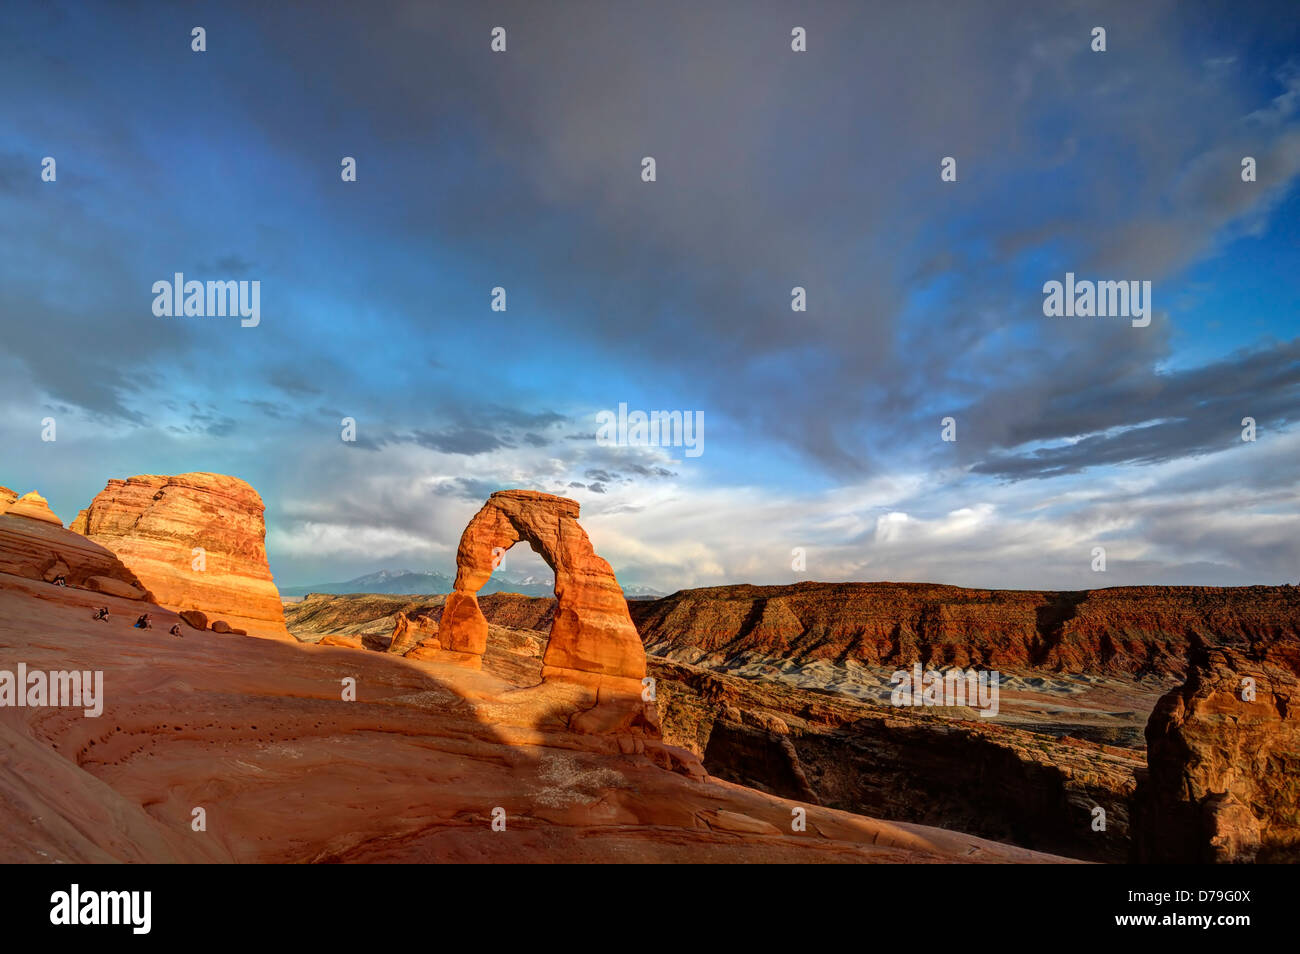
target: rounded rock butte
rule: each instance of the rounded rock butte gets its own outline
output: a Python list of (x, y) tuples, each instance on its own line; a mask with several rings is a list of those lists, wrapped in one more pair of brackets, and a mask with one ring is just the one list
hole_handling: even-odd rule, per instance
[(556, 611), (541, 669), (544, 680), (569, 681), (601, 689), (639, 693), (646, 670), (645, 650), (627, 608), (626, 599), (609, 564), (595, 553), (589, 538), (578, 522), (579, 503), (571, 499), (523, 489), (494, 492), (463, 532), (457, 552), (457, 573), (453, 589), (444, 606), (439, 631), (443, 653), (473, 667), (481, 666), (489, 628), (475, 595), (490, 577), (499, 555), (522, 539), (555, 571)]
[(265, 553), (264, 503), (255, 490), (244, 481), (227, 475), (198, 472), (175, 475), (139, 475), (124, 479), (112, 479), (68, 528), (112, 551), (154, 596), (157, 604), (179, 611), (197, 611), (210, 620), (224, 620), (233, 632), (294, 642), (285, 625), (283, 609)]

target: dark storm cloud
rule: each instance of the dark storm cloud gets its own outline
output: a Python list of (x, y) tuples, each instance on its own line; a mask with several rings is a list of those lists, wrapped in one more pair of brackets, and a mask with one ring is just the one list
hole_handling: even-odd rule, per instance
[[(0, 165), (4, 210), (22, 235), (0, 283), (0, 313), (24, 318), (6, 329), (5, 349), (47, 394), (101, 416), (142, 424), (147, 391), (175, 372), (195, 387), (274, 386), (293, 398), (324, 393), (363, 423), (357, 447), (406, 442), (467, 456), (544, 443), (564, 415), (499, 403), (493, 355), (535, 351), (540, 378), (549, 357), (591, 352), (591, 370), (621, 370), (731, 424), (743, 447), (792, 446), (811, 463), (851, 476), (929, 452), (940, 412), (966, 409), (954, 459), (1011, 479), (1121, 460), (1156, 461), (1214, 444), (1196, 409), (1159, 369), (1173, 352), (1166, 318), (1139, 335), (1044, 323), (1039, 286), (1065, 266), (1159, 280), (1208, 251), (1221, 231), (1249, 227), (1300, 169), (1292, 76), (1267, 100), (1230, 70), (1205, 71), (1203, 55), (1180, 42), (1185, 18), (1234, 20), (1169, 2), (1067, 6), (1008, 3), (659, 3), (650, 22), (642, 3), (466, 4), (243, 6), (214, 9), (209, 33), (240, 41), (203, 62), (206, 80), (162, 103), (173, 117), (228, 105), (240, 115), (241, 173), (304, 189), (277, 220), (252, 203), (232, 225), (211, 200), (187, 216), (141, 202), (176, 156), (140, 103), (174, 59), (149, 60), (181, 19), (132, 6), (106, 20), (138, 69), (106, 74), (100, 43), (53, 31), (40, 53), (7, 40), (11, 77), (51, 92), (49, 101), (14, 100), (12, 124), (34, 142), (80, 127), (57, 191), (40, 192), (32, 156), (6, 146)], [(149, 318), (149, 280), (189, 264), (273, 273), (302, 256), (281, 282), (308, 293), (339, 271), (359, 273), (353, 299), (302, 304), (301, 325), (289, 301), (252, 339)], [(437, 361), (412, 351), (437, 319), (462, 320), (419, 275), (371, 282), (367, 228), (417, 256), (451, 247), (483, 287), (511, 275), (511, 319), (527, 305), (531, 323), (483, 328), (483, 352)], [(413, 367), (466, 369), (476, 388), (427, 379), (387, 357), (366, 368), (359, 360), (386, 347)], [(1261, 158), (1258, 188), (1243, 190), (1222, 175), (1242, 149)], [(341, 199), (336, 159), (342, 149), (363, 153), (361, 189)], [(1293, 412), (1238, 374), (1233, 394), (1276, 418)], [(591, 451), (583, 462), (617, 475), (668, 477), (662, 464), (623, 465)], [(1083, 436), (1084, 445), (1007, 458), (1017, 444)], [(1049, 274), (1026, 279), (1016, 266), (1026, 254), (1050, 256)], [(1103, 58), (1088, 51), (1089, 29), (1106, 22), (1113, 47)], [(213, 158), (211, 143), (192, 130), (188, 165)], [(959, 157), (959, 183), (938, 182), (938, 158)], [(507, 25), (509, 53), (488, 52), (488, 29)], [(789, 52), (791, 23), (808, 27), (809, 53)], [(658, 182), (639, 181), (643, 155), (658, 159)], [(808, 289), (808, 312), (790, 311), (791, 286)], [(111, 198), (140, 214), (120, 219), (102, 212)], [(577, 377), (544, 396), (554, 406), (582, 381)], [(343, 314), (325, 333), (314, 308)], [(204, 195), (220, 177), (183, 182)], [(147, 268), (127, 252), (145, 242)], [(322, 244), (342, 251), (317, 264)], [(102, 121), (75, 112), (89, 101)], [(1229, 413), (1232, 395), (1209, 409)]]
[[(1083, 437), (1069, 445), (994, 456), (976, 465), (974, 471), (1011, 479), (1076, 473), (1093, 466), (1129, 463), (1150, 464), (1241, 446), (1242, 419), (1251, 416), (1259, 429), (1279, 430), (1300, 419), (1300, 343), (1299, 339), (1202, 367), (1153, 375), (1129, 374), (1094, 382), (1077, 390), (1040, 395), (1041, 415), (1007, 432), (1002, 439), (1014, 444), (1056, 440), (1063, 437)], [(1026, 400), (1022, 393), (1011, 399)]]
[[(1242, 118), (1258, 107), (1226, 84), (1204, 85), (1202, 62), (1171, 42), (1178, 12), (1172, 3), (1053, 9), (1013, 4), (912, 4), (889, 8), (827, 3), (792, 12), (778, 4), (663, 5), (649, 30), (634, 5), (499, 5), (484, 13), (466, 6), (412, 6), (399, 25), (370, 16), (350, 20), (346, 41), (368, 55), (337, 58), (336, 97), (367, 114), (382, 139), (473, 110), (473, 137), (512, 171), (438, 203), (442, 224), (465, 246), (518, 266), (501, 233), (552, 234), (548, 210), (561, 205), (591, 222), (528, 247), (526, 254), (551, 281), (531, 292), (556, 304), (557, 325), (582, 340), (600, 342), (671, 374), (690, 374), (702, 409), (721, 411), (748, 431), (785, 441), (834, 471), (861, 472), (875, 465), (876, 433), (916, 434), (921, 405), (948, 391), (965, 404), (986, 387), (965, 346), (1018, 322), (1041, 321), (1039, 292), (1010, 280), (1009, 261), (976, 253), (983, 244), (1009, 255), (1057, 241), (1078, 266), (1158, 278), (1206, 251), (1218, 230), (1264, 206), (1299, 167), (1290, 132), (1243, 128)], [(1042, 350), (1028, 390), (1054, 401), (1065, 356), (1086, 366), (1128, 363), (1131, 344), (1106, 335), (1036, 342), (1030, 337), (988, 357), (990, 370)], [(1206, 148), (1199, 140), (1228, 133), (1268, 158), (1269, 174), (1255, 190), (1232, 189), (1215, 178), (1237, 142)], [(951, 290), (906, 328), (907, 275), (946, 279)], [(998, 197), (1048, 169), (1073, 185), (1015, 205)], [(1038, 402), (1007, 402), (996, 407), (1006, 432), (1034, 429)], [(1086, 44), (1090, 27), (1103, 19), (1119, 39), (1103, 70)], [(937, 181), (937, 158), (959, 155), (963, 186), (942, 192)], [(486, 29), (506, 23), (511, 52), (496, 58), (484, 53)], [(788, 32), (794, 18), (809, 28), (810, 53), (788, 56)], [(1034, 133), (1068, 109), (1068, 134), (1055, 141)], [(636, 179), (641, 155), (656, 156), (660, 181), (648, 186)], [(289, 63), (305, 70), (321, 51), (289, 44)], [(1140, 374), (1155, 383), (1160, 349), (1147, 347)], [(789, 311), (790, 287), (808, 288), (808, 313)], [(1125, 142), (1110, 154), (1084, 153), (1080, 142)], [(968, 432), (988, 450), (1000, 445), (992, 427)], [(1292, 122), (1293, 102), (1274, 107), (1274, 128)], [(920, 248), (923, 268), (899, 264)], [(1193, 96), (1195, 110), (1164, 108)], [(409, 195), (414, 211), (434, 199)], [(270, 135), (295, 135), (291, 120)], [(456, 111), (450, 91), (471, 107)], [(945, 240), (962, 248), (935, 254)], [(287, 18), (274, 35), (293, 33)]]

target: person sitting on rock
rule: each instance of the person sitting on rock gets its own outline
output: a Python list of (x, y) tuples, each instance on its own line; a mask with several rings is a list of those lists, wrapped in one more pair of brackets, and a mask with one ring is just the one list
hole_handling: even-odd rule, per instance
[(145, 613), (140, 616), (134, 625), (134, 628), (151, 629), (152, 625), (149, 614)]
[(99, 620), (108, 621), (109, 617), (109, 612), (107, 607), (100, 607), (95, 613), (93, 617), (94, 620)]
[(183, 638), (183, 634), (181, 628), (179, 624), (174, 624), (169, 631), (171, 635)]
[(52, 581), (53, 585), (57, 586), (66, 587), (67, 583), (65, 576), (59, 573)]

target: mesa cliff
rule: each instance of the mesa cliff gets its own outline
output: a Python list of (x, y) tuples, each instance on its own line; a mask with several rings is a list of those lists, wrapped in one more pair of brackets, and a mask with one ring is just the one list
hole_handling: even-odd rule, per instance
[(1125, 587), (1073, 592), (999, 591), (913, 583), (808, 583), (785, 586), (724, 586), (681, 591), (659, 600), (629, 602), (629, 608), (650, 653), (692, 664), (729, 667), (764, 659), (908, 668), (916, 662), (935, 667), (950, 666), (1172, 680), (1186, 674), (1188, 654), (1196, 641), (1300, 640), (1300, 587)]
[(147, 475), (111, 480), (69, 528), (113, 552), (153, 595), (157, 603), (181, 611), (193, 611), (249, 635), (288, 640), (280, 598), (266, 559), (264, 504), (254, 489), (239, 478), (209, 473), (190, 473), (173, 476)]

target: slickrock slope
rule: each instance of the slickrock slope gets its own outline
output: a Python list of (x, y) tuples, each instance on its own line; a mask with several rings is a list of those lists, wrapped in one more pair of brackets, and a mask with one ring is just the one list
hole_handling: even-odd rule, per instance
[(453, 592), (447, 598), (440, 621), (440, 642), (446, 650), (481, 658), (489, 629), (475, 595), (488, 580), (502, 553), (522, 539), (527, 542), (555, 572), (556, 607), (544, 661), (543, 676), (581, 683), (636, 697), (645, 673), (645, 652), (628, 612), (626, 600), (608, 563), (597, 555), (578, 521), (579, 503), (570, 499), (533, 491), (512, 490), (493, 493), (463, 532), (457, 552), (457, 572)]
[(880, 583), (803, 583), (789, 586), (726, 586), (682, 591), (662, 599), (628, 604), (649, 652), (692, 664), (732, 667), (764, 659), (786, 662), (820, 661), (906, 668), (918, 661), (925, 665), (1128, 677), (1182, 678), (1194, 637), (1211, 642), (1230, 639), (1300, 638), (1300, 587), (1128, 587), (1076, 592), (995, 591), (926, 584)]
[(1188, 681), (1161, 699), (1147, 727), (1149, 772), (1138, 789), (1142, 813), (1135, 853), (1136, 860), (1178, 863), (1219, 862), (1300, 862), (1300, 669), (1300, 644), (1283, 641), (1262, 641), (1249, 646), (1195, 649)]
[(62, 575), (68, 586), (138, 599), (151, 599), (139, 581), (117, 558), (111, 551), (57, 524), (41, 519), (15, 515), (11, 511), (0, 515), (0, 573), (50, 583)]
[[(879, 817), (939, 825), (1095, 861), (1293, 860), (1296, 852), (1300, 774), (1295, 675), (1300, 666), (1293, 587), (1237, 589), (1151, 588), (1151, 607), (1143, 611), (1140, 587), (1070, 595), (1070, 602), (1100, 647), (1093, 675), (1086, 656), (1068, 666), (1050, 649), (1063, 643), (1071, 621), (1059, 613), (1063, 598), (1023, 600), (1022, 605), (1046, 607), (1044, 625), (1057, 638), (1037, 658), (1079, 673), (1006, 666), (998, 718), (989, 721), (966, 709), (907, 710), (888, 706), (888, 672), (903, 665), (897, 655), (876, 666), (841, 657), (760, 663), (740, 643), (702, 655), (716, 670), (649, 656), (649, 674), (656, 679), (663, 739), (698, 754), (709, 773), (765, 791)], [(491, 624), (485, 668), (525, 684), (539, 679), (540, 660), (528, 657), (525, 631), (497, 625), (546, 619), (553, 601), (516, 597), (482, 609)], [(362, 626), (375, 608), (339, 598), (327, 604), (334, 626)], [(972, 597), (967, 616), (982, 623), (971, 630), (973, 645), (996, 634), (986, 602)], [(669, 612), (694, 592), (632, 606), (635, 616)], [(702, 639), (689, 629), (672, 642), (684, 656)], [(1193, 659), (1188, 684), (1174, 689), (1187, 665), (1173, 660), (1177, 651)], [(1241, 679), (1256, 679), (1256, 701), (1241, 699)], [(290, 623), (296, 631), (322, 612), (308, 610)], [(1092, 830), (1095, 808), (1105, 809), (1106, 831)], [(945, 598), (978, 593), (939, 586)], [(545, 640), (545, 622), (530, 632), (537, 641)], [(945, 613), (931, 609), (920, 629)], [(707, 605), (701, 611), (717, 619), (723, 612)]]
[[(523, 691), (491, 673), (375, 652), (228, 637), (188, 629), (182, 639), (167, 635), (177, 614), (156, 606), (154, 630), (133, 630), (129, 623), (142, 604), (0, 574), (0, 658), (38, 670), (75, 668), (104, 673), (103, 715), (87, 719), (80, 708), (0, 708), (0, 862), (214, 861), (737, 862), (1045, 862), (1059, 859), (960, 834), (807, 805), (807, 831), (792, 831), (795, 802), (702, 776), (690, 755), (637, 734), (589, 735), (564, 729), (572, 712), (592, 701), (584, 687), (557, 681)], [(107, 602), (113, 615), (107, 624), (90, 619), (93, 606)], [(355, 678), (356, 701), (344, 701), (344, 677)], [(196, 807), (206, 814), (206, 831), (191, 829)], [(496, 809), (504, 811), (506, 830), (491, 827)]]
[[(1136, 771), (1145, 763), (1140, 749), (1101, 745), (1068, 736), (1086, 703), (1080, 700), (1064, 712), (1024, 689), (1008, 689), (1002, 696), (1002, 716), (991, 724), (970, 710), (903, 710), (766, 681), (740, 678), (650, 656), (647, 670), (655, 680), (663, 740), (697, 754), (709, 774), (775, 795), (877, 817), (942, 826), (1088, 860), (1125, 861), (1129, 851), (1128, 812)], [(483, 670), (521, 685), (539, 683), (549, 599), (504, 596), (484, 598), (483, 610), (490, 623)], [(373, 632), (376, 625), (391, 625), (392, 616), (372, 617), (404, 603), (400, 598), (376, 596), (315, 597), (286, 609), (290, 628), (299, 638), (314, 638), (326, 620), (334, 632)], [(1093, 832), (1091, 823), (1095, 806), (1107, 811), (1107, 833)], [(503, 625), (523, 619), (541, 621), (532, 629), (513, 629)], [(1150, 693), (1136, 721), (1139, 729), (1157, 695)], [(1050, 729), (1057, 738), (1023, 730), (1024, 726)], [(1095, 704), (1114, 703), (1103, 693)], [(419, 608), (436, 616), (438, 606)]]
[(78, 516), (70, 528), (113, 551), (153, 594), (156, 602), (178, 611), (196, 610), (251, 635), (289, 640), (280, 599), (267, 563), (263, 501), (252, 487), (237, 478), (216, 474), (192, 473), (173, 476), (142, 475), (123, 480), (113, 479)]

